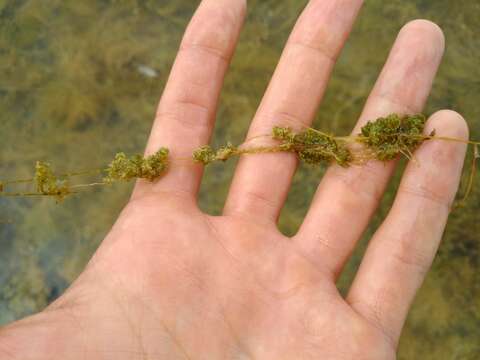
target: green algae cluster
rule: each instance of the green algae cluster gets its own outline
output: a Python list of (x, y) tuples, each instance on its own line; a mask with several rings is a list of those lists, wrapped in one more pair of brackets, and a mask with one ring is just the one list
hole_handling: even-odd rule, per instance
[(343, 167), (348, 167), (353, 159), (352, 154), (344, 143), (340, 142), (331, 136), (310, 128), (300, 132), (296, 133), (291, 129), (287, 127), (274, 127), (273, 132), (273, 138), (281, 141), (280, 147), (282, 150), (296, 153), (300, 160), (307, 164), (316, 165), (324, 163), (330, 163), (334, 162)]
[(214, 150), (210, 145), (206, 145), (202, 146), (194, 151), (192, 156), (194, 161), (202, 164), (207, 165), (215, 161), (226, 161), (233, 156), (240, 154), (239, 148), (228, 142), (227, 145), (221, 147), (217, 150)]
[(124, 152), (117, 153), (114, 159), (109, 165), (106, 170), (107, 175), (104, 179), (104, 182), (111, 183), (118, 181), (130, 181), (134, 179), (145, 179), (152, 182), (159, 178), (166, 170), (168, 166), (168, 158), (169, 150), (166, 148), (162, 148), (156, 152), (156, 153), (146, 157), (138, 154), (129, 158)]
[(56, 176), (53, 171), (50, 164), (46, 162), (37, 161), (35, 168), (35, 173), (33, 181), (34, 181), (36, 185), (36, 189), (38, 193), (47, 196), (51, 196), (55, 197), (59, 200), (61, 200), (65, 197), (70, 194), (71, 191), (69, 186), (68, 179), (61, 179)]
[(425, 125), (427, 119), (424, 115), (420, 114), (412, 116), (400, 116), (397, 114), (390, 114), (389, 116), (380, 118), (374, 121), (369, 121), (361, 130), (361, 137), (357, 140), (366, 145), (374, 154), (375, 158), (382, 161), (394, 160), (400, 152), (410, 157), (415, 149), (425, 140), (423, 133)]

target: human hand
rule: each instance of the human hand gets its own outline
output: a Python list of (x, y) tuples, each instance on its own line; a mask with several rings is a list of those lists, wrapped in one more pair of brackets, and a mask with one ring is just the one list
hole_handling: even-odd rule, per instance
[[(221, 85), (245, 15), (245, 0), (204, 0), (189, 26), (158, 109), (146, 153), (153, 153), (162, 145), (171, 149), (172, 167), (158, 183), (138, 182), (128, 205), (84, 271), (67, 292), (44, 311), (0, 330), (0, 354), (2, 359), (253, 359), (393, 359), (409, 306), (436, 252), (458, 184), (465, 151), (463, 143), (427, 142), (415, 153), (416, 161), (408, 165), (393, 206), (388, 216), (371, 241), (361, 266), (346, 299), (340, 295), (334, 283), (373, 214), (395, 165), (374, 162), (346, 169), (332, 166), (325, 175), (299, 233), (288, 239), (277, 230), (277, 218), (285, 200), (297, 163), (293, 154), (259, 154), (241, 157), (222, 216), (215, 217), (202, 213), (195, 204), (203, 167), (174, 160), (191, 156), (193, 150), (209, 141)], [(247, 138), (259, 145), (267, 140), (256, 135), (268, 133), (274, 125), (304, 126), (310, 124), (325, 89), (329, 75), (361, 5), (361, 0), (311, 0), (293, 31), (271, 83), (253, 121)], [(391, 113), (421, 112), (443, 52), (443, 36), (437, 26), (425, 21), (413, 21), (402, 30), (354, 131), (367, 120)], [(427, 131), (435, 128), (438, 135), (467, 138), (466, 124), (458, 114), (443, 110), (430, 118)]]

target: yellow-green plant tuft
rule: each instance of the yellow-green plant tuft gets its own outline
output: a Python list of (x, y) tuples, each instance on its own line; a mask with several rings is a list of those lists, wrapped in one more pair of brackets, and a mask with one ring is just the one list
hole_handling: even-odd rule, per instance
[(72, 192), (69, 186), (68, 179), (61, 179), (55, 175), (49, 163), (40, 161), (36, 162), (35, 170), (34, 181), (36, 185), (36, 189), (39, 194), (49, 196), (53, 196), (57, 198), (57, 200), (62, 200)]
[(169, 150), (166, 148), (162, 148), (154, 154), (146, 157), (137, 154), (129, 158), (125, 153), (121, 152), (116, 154), (115, 158), (109, 165), (105, 171), (107, 175), (104, 179), (104, 183), (112, 183), (116, 181), (130, 181), (137, 178), (144, 179), (152, 182), (159, 178), (165, 171), (168, 167), (169, 162), (168, 161)]
[[(384, 161), (394, 160), (400, 153), (410, 158), (413, 153), (426, 139), (423, 133), (426, 121), (426, 117), (421, 114), (410, 116), (400, 116), (396, 114), (392, 114), (386, 117), (379, 118), (374, 121), (369, 121), (361, 130), (361, 134), (358, 138), (357, 141), (365, 145), (370, 149), (377, 160)], [(432, 132), (431, 136), (435, 135)]]
[(330, 163), (334, 162), (343, 167), (349, 166), (352, 160), (352, 155), (345, 142), (341, 142), (332, 136), (310, 128), (295, 134), (290, 128), (278, 127), (273, 128), (273, 138), (281, 141), (280, 148), (284, 151), (288, 151), (296, 153), (300, 160), (308, 164), (318, 165), (324, 163)]

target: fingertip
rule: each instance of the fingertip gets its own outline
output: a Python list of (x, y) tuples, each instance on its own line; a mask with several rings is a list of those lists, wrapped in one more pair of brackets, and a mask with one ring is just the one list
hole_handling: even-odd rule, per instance
[[(461, 115), (451, 110), (442, 110), (433, 114), (428, 120), (425, 130), (425, 134), (435, 134), (432, 140), (425, 142), (415, 153), (415, 162), (407, 166), (400, 188), (402, 194), (420, 195), (420, 199), (434, 200), (439, 204), (449, 205), (443, 208), (450, 209), (451, 205), (454, 200), (460, 181), (466, 153), (469, 134), (467, 123)], [(421, 201), (417, 203), (423, 206), (424, 202)], [(411, 201), (408, 206), (412, 206)]]
[(427, 32), (433, 34), (440, 40), (444, 40), (444, 36), (442, 28), (437, 24), (434, 22), (427, 19), (415, 19), (408, 22), (403, 26), (402, 31), (407, 31), (411, 29), (414, 29), (419, 30), (424, 33)]
[(396, 43), (397, 47), (403, 55), (407, 54), (414, 59), (414, 63), (418, 64), (422, 63), (437, 68), (443, 58), (445, 47), (445, 38), (442, 30), (438, 25), (428, 20), (418, 19), (409, 22), (403, 26), (399, 33)]
[(445, 47), (445, 37), (443, 31), (440, 26), (433, 22), (429, 20), (423, 19), (417, 19), (409, 22), (405, 24), (402, 28), (400, 32), (401, 35), (413, 35), (414, 38), (418, 40), (427, 41), (433, 44), (435, 48), (439, 51), (439, 53), (443, 54)]
[(462, 140), (469, 140), (469, 128), (467, 123), (463, 116), (455, 111), (446, 109), (438, 111), (432, 115), (429, 119), (427, 123), (426, 130), (430, 133), (433, 129), (439, 136), (446, 136)]

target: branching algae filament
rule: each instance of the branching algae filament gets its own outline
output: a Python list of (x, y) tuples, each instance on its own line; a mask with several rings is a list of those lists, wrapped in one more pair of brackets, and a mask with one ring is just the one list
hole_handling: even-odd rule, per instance
[[(398, 155), (402, 154), (410, 158), (417, 147), (421, 145), (424, 141), (432, 138), (434, 134), (427, 136), (422, 135), (425, 127), (426, 117), (422, 115), (406, 116), (402, 117), (396, 114), (392, 114), (386, 117), (377, 119), (363, 126), (359, 135), (347, 137), (338, 137), (310, 128), (297, 132), (288, 127), (273, 127), (271, 137), (278, 141), (277, 145), (269, 147), (252, 147), (243, 149), (229, 144), (216, 150), (207, 145), (196, 150), (193, 155), (195, 161), (206, 164), (216, 161), (224, 161), (236, 155), (272, 152), (288, 152), (295, 153), (302, 162), (314, 165), (335, 163), (343, 167), (347, 167), (374, 159), (381, 161), (387, 161), (395, 159)], [(357, 150), (350, 146), (353, 142), (365, 145)]]
[[(414, 151), (426, 141), (433, 140), (455, 141), (474, 145), (475, 154), (465, 196), (469, 194), (473, 185), (473, 178), (476, 171), (476, 161), (479, 157), (477, 148), (478, 142), (436, 136), (434, 131), (428, 135), (423, 135), (427, 118), (422, 114), (403, 116), (392, 114), (369, 122), (361, 128), (360, 135), (337, 137), (312, 128), (307, 128), (296, 132), (292, 128), (276, 126), (268, 136), (275, 141), (275, 145), (263, 146), (236, 146), (230, 143), (215, 150), (210, 145), (205, 145), (195, 150), (192, 155), (194, 162), (206, 165), (219, 161), (224, 162), (235, 156), (252, 154), (286, 152), (296, 154), (299, 160), (310, 165), (336, 164), (345, 168), (354, 165), (360, 165), (372, 159), (385, 162), (393, 160), (402, 155), (409, 159), (413, 158)], [(136, 179), (144, 179), (151, 182), (158, 180), (167, 170), (170, 164), (168, 148), (160, 148), (156, 153), (146, 157), (139, 155), (129, 157), (124, 153), (117, 153), (112, 161), (105, 169), (95, 170), (97, 174), (105, 174), (98, 182), (72, 185), (70, 180), (74, 177), (93, 173), (91, 172), (82, 172), (59, 175), (55, 174), (49, 163), (38, 161), (35, 168), (35, 174), (32, 179), (8, 181), (0, 181), (0, 196), (51, 196), (60, 201), (70, 195), (80, 192), (82, 188), (108, 185), (118, 182), (126, 182)], [(33, 183), (36, 191), (28, 192), (8, 192), (6, 188), (18, 183)]]
[[(121, 181), (126, 182), (136, 179), (144, 179), (152, 182), (159, 178), (166, 170), (169, 164), (168, 156), (169, 152), (167, 148), (162, 148), (154, 154), (146, 157), (139, 155), (135, 155), (129, 158), (123, 153), (118, 153), (110, 164), (104, 169), (64, 174), (58, 175), (54, 173), (50, 164), (46, 162), (37, 161), (35, 168), (35, 172), (34, 177), (30, 179), (7, 181), (0, 182), (0, 196), (50, 196), (55, 198), (58, 202), (70, 195), (78, 193), (84, 188), (109, 185)], [(104, 174), (104, 177), (97, 182), (82, 184), (71, 184), (72, 178), (91, 174), (93, 173)], [(10, 192), (6, 191), (7, 187), (21, 183), (32, 183), (35, 187), (35, 191), (29, 192)]]

